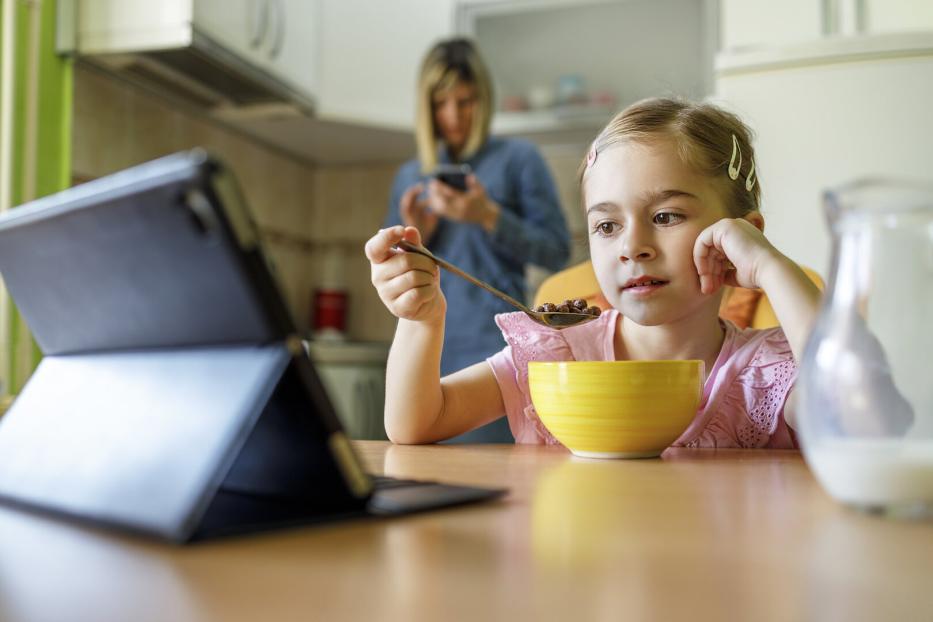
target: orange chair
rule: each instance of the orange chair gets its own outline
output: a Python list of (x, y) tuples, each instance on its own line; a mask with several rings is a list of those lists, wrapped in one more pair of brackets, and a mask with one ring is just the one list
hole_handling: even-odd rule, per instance
[[(541, 284), (534, 297), (534, 305), (537, 306), (545, 302), (559, 302), (569, 298), (584, 298), (588, 304), (605, 309), (609, 306), (600, 289), (590, 261), (585, 261), (549, 276)], [(720, 308), (720, 316), (736, 324), (740, 328), (750, 327), (757, 328), (765, 328), (777, 326), (778, 322), (772, 307), (765, 294), (760, 290), (740, 288), (728, 288)], [(801, 267), (807, 275), (821, 290), (825, 287), (822, 278), (814, 271), (805, 267)]]

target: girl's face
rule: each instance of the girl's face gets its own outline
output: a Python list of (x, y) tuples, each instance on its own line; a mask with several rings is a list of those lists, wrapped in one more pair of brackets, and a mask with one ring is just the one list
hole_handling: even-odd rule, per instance
[(688, 316), (706, 306), (718, 310), (719, 296), (701, 295), (698, 275), (693, 259), (694, 242), (703, 229), (728, 215), (725, 206), (709, 180), (693, 171), (680, 160), (671, 141), (660, 139), (651, 143), (628, 142), (601, 152), (584, 177), (583, 186), (592, 262), (598, 280), (606, 298), (623, 316), (643, 325), (652, 326), (671, 323)]
[(439, 136), (445, 142), (452, 154), (458, 154), (466, 144), (472, 127), (476, 102), (475, 90), (473, 86), (459, 80), (450, 88), (443, 91), (435, 92), (432, 97), (434, 123)]

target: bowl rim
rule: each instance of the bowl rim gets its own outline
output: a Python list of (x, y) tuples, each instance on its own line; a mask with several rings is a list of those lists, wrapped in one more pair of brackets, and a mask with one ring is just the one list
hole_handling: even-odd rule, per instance
[(603, 361), (528, 361), (529, 367), (533, 366), (540, 367), (556, 367), (570, 365), (596, 365), (617, 364), (624, 366), (631, 364), (635, 365), (658, 366), (666, 365), (671, 366), (692, 366), (706, 363), (700, 359), (652, 359), (650, 360), (625, 360)]

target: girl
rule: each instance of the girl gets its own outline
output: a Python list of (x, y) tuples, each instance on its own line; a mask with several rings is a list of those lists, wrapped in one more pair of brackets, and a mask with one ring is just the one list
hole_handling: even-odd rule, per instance
[[(446, 301), (439, 288), (439, 270), (428, 258), (392, 249), (401, 238), (420, 243), (417, 228), (398, 226), (380, 231), (366, 243), (373, 283), (387, 308), (400, 319), (388, 362), (385, 419), (388, 436), (395, 443), (426, 443), (448, 438), (506, 415), (517, 443), (557, 443), (539, 421), (530, 400), (527, 378), (528, 360), (597, 360), (702, 359), (709, 372), (697, 417), (674, 445), (701, 447), (796, 447), (792, 422), (784, 419), (783, 406), (796, 374), (796, 365), (821, 295), (797, 265), (773, 247), (763, 235), (764, 220), (759, 210), (760, 192), (749, 130), (737, 117), (714, 106), (667, 99), (651, 99), (634, 104), (617, 115), (596, 138), (581, 168), (580, 180), (593, 266), (602, 291), (612, 308), (593, 322), (559, 332), (538, 326), (520, 312), (495, 316), (508, 346), (483, 362), (440, 378), (439, 363), (445, 327)], [(717, 316), (724, 285), (764, 289), (783, 328), (741, 330)]]

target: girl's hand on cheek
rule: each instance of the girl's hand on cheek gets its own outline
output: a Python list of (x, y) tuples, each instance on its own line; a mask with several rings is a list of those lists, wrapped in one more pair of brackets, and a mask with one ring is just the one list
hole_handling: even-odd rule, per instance
[(724, 285), (752, 288), (759, 287), (759, 275), (762, 267), (766, 262), (775, 257), (778, 253), (759, 229), (745, 219), (726, 218), (718, 221), (701, 232), (696, 240), (693, 253), (694, 260), (700, 280), (702, 294), (713, 294)]
[(403, 239), (421, 245), (421, 236), (415, 227), (395, 226), (378, 232), (365, 244), (365, 253), (371, 264), (371, 280), (382, 301), (392, 314), (399, 318), (413, 321), (430, 322), (442, 321), (446, 312), (446, 301), (439, 287), (439, 268), (433, 261), (421, 255), (394, 249), (394, 245)]

